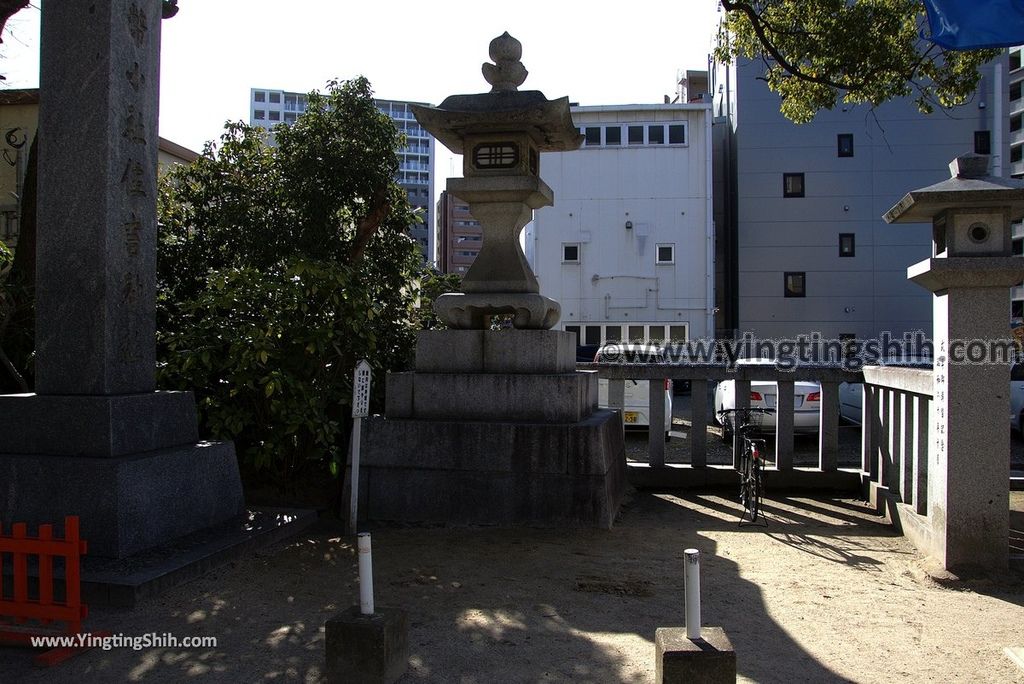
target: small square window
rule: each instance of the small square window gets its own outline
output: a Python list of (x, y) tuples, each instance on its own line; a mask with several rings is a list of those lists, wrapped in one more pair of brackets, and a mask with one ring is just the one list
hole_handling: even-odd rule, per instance
[(644, 126), (628, 126), (628, 145), (642, 145), (644, 142)]
[(257, 120), (264, 120), (265, 118), (265, 111), (263, 110), (255, 110), (254, 113), (254, 118)]
[(628, 328), (628, 342), (646, 342), (645, 331), (645, 325), (630, 325)]
[(279, 121), (280, 119), (280, 112), (271, 110), (269, 113), (269, 119), (275, 121)]
[(262, 91), (257, 91), (254, 95), (254, 100), (257, 102), (265, 102), (265, 96), (266, 94)]
[(805, 196), (804, 177), (804, 173), (783, 173), (784, 197), (788, 198)]
[(1014, 163), (1022, 161), (1022, 152), (1024, 152), (1024, 146), (1017, 145), (1011, 146), (1010, 155), (1010, 161)]
[(685, 125), (681, 124), (674, 125), (669, 125), (669, 144), (686, 144)]
[(838, 157), (854, 157), (854, 149), (853, 134), (838, 134), (837, 139)]
[(562, 263), (580, 263), (580, 247), (579, 243), (563, 243), (562, 246), (563, 252), (562, 259)]
[(601, 127), (585, 127), (585, 145), (591, 146), (601, 145)]
[(1009, 90), (1009, 98), (1011, 102), (1021, 99), (1022, 89), (1021, 82), (1018, 82), (1011, 84)]
[(281, 99), (281, 94), (277, 92), (270, 92), (269, 95), (269, 102), (274, 103), (280, 103)]
[(599, 345), (601, 342), (601, 334), (602, 328), (598, 325), (588, 325), (584, 327), (584, 336), (585, 344), (590, 345)]
[(663, 125), (650, 125), (648, 128), (648, 144), (664, 144), (664, 135), (665, 131)]
[(793, 297), (805, 297), (806, 291), (806, 276), (805, 272), (784, 272), (784, 296), (788, 298)]
[(622, 341), (622, 325), (607, 325), (605, 328), (605, 342), (618, 342)]
[(656, 263), (661, 264), (670, 264), (674, 263), (674, 243), (667, 243), (665, 244), (657, 244), (656, 249)]
[(605, 128), (605, 145), (621, 145), (621, 126), (616, 126), (612, 127), (610, 126)]
[(670, 340), (673, 342), (682, 342), (688, 340), (688, 335), (687, 326), (683, 325), (672, 325), (670, 328)]
[(851, 233), (841, 233), (839, 236), (839, 257), (855, 257), (855, 234)]
[(991, 155), (991, 132), (988, 130), (974, 131), (974, 150), (975, 154), (984, 155)]
[(292, 112), (286, 112), (284, 118), (285, 122), (290, 123), (294, 123), (296, 120), (296, 114)]

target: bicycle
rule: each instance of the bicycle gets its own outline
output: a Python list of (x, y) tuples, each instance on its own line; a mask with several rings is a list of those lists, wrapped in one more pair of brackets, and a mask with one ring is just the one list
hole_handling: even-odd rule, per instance
[[(758, 408), (743, 408), (721, 409), (718, 414), (724, 427), (726, 414), (732, 414), (737, 424), (735, 429), (743, 441), (743, 448), (736, 468), (740, 476), (740, 501), (744, 510), (740, 520), (740, 526), (746, 521), (751, 524), (755, 523), (759, 517), (768, 525), (762, 511), (764, 458), (765, 440), (753, 439), (751, 435), (760, 427), (760, 416), (774, 413), (774, 409)], [(752, 418), (758, 416), (757, 421)]]

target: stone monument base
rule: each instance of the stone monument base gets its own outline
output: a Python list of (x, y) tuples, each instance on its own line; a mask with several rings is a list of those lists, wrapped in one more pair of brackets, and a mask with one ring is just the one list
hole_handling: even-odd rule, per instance
[(114, 457), (54, 456), (0, 454), (0, 520), (6, 526), (13, 522), (26, 522), (32, 535), (37, 525), (48, 523), (61, 526), (66, 515), (79, 515), (82, 536), (88, 543), (88, 556), (122, 558), (242, 515), (244, 511), (243, 493), (233, 444), (229, 442), (201, 442), (130, 455)]
[(416, 372), (390, 374), (387, 385), (386, 417), (376, 416), (364, 422), (360, 472), (360, 510), (371, 520), (434, 523), (518, 525), (573, 525), (611, 527), (626, 488), (626, 464), (621, 418), (617, 412), (597, 409), (597, 378), (594, 372), (576, 372), (574, 335), (560, 331), (520, 330), (451, 330), (423, 332), (418, 338)]
[(617, 412), (601, 409), (579, 423), (558, 425), (527, 423), (449, 422), (376, 417), (366, 420), (360, 474), (361, 509), (370, 520), (461, 524), (611, 527), (621, 503), (626, 485), (626, 468), (621, 418)]

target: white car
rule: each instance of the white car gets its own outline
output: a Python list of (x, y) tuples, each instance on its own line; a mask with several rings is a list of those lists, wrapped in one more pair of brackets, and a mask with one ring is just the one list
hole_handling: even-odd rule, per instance
[(862, 420), (863, 388), (863, 383), (855, 383), (845, 382), (840, 384), (839, 391), (840, 413), (841, 417), (857, 425), (861, 424)]
[[(815, 432), (819, 431), (821, 390), (820, 384), (812, 381), (795, 381), (794, 386), (794, 410), (793, 423), (795, 432)], [(735, 380), (726, 380), (716, 384), (714, 402), (714, 419), (723, 427), (723, 439), (731, 438), (734, 419), (730, 416), (720, 417), (719, 410), (736, 408), (735, 395)], [(750, 407), (776, 409), (777, 383), (772, 381), (750, 381)], [(774, 431), (776, 424), (775, 413), (759, 414), (758, 421), (762, 430)], [(774, 361), (767, 359), (740, 359), (736, 365), (773, 365)]]
[[(655, 345), (645, 344), (609, 343), (598, 349), (593, 362), (618, 363), (666, 363), (666, 355), (664, 349)], [(625, 427), (650, 427), (649, 380), (627, 380), (624, 383), (623, 419)], [(663, 428), (667, 442), (672, 425), (672, 381), (666, 379), (664, 397), (665, 404)], [(603, 379), (599, 380), (599, 407), (609, 408), (608, 393), (608, 380)]]

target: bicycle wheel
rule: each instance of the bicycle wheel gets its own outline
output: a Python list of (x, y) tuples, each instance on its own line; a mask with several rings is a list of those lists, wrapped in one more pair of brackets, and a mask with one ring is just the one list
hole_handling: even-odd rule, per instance
[(749, 514), (749, 518), (750, 522), (755, 522), (761, 513), (761, 473), (762, 463), (760, 458), (753, 456), (748, 460), (748, 471), (746, 476), (747, 488), (747, 501), (746, 508)]
[(756, 492), (753, 487), (753, 460), (750, 445), (747, 443), (741, 456), (740, 466), (739, 470), (740, 474), (740, 502), (744, 509), (743, 518), (748, 518), (752, 523), (756, 509)]

